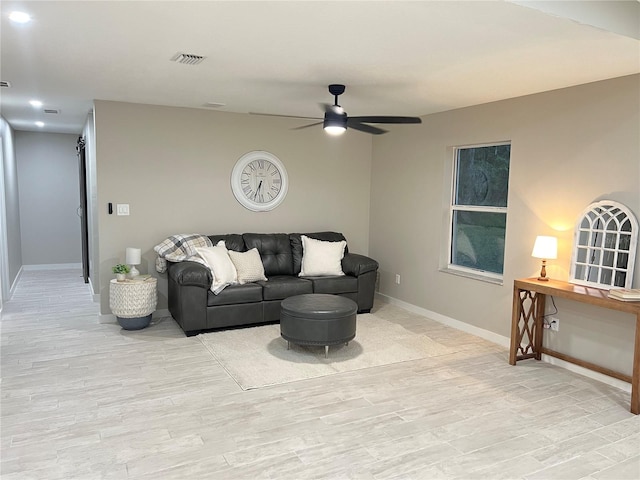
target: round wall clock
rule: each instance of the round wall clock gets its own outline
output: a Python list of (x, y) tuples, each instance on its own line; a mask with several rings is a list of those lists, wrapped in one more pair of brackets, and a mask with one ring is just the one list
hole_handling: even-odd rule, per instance
[(284, 199), (287, 193), (288, 185), (288, 179), (286, 170), (282, 162), (274, 155), (265, 151), (253, 151), (244, 155), (236, 162), (231, 175), (231, 185), (233, 193), (238, 202), (246, 208), (253, 211), (268, 211), (277, 207)]

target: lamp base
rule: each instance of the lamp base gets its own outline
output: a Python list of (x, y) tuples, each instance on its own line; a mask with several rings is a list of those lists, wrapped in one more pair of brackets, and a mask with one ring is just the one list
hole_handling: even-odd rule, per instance
[(140, 272), (136, 269), (135, 265), (132, 265), (130, 270), (129, 277), (132, 279), (140, 275)]
[(540, 275), (537, 280), (540, 281), (546, 281), (550, 280), (546, 277), (546, 259), (543, 259), (541, 268)]

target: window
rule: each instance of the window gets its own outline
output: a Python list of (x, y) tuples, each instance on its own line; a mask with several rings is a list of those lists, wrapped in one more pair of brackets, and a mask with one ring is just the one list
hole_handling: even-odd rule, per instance
[(503, 274), (510, 156), (510, 143), (490, 145), (461, 147), (454, 149), (453, 191), (450, 216), (450, 230), (449, 269), (480, 275), (501, 280)]
[(571, 267), (570, 282), (602, 288), (621, 287), (631, 289), (638, 232), (638, 224), (633, 214), (625, 205), (609, 200), (591, 203), (578, 219), (575, 230), (575, 236)]

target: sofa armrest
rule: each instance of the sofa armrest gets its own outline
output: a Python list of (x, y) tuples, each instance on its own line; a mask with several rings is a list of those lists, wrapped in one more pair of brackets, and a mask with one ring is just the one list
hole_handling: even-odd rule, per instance
[(171, 279), (181, 286), (196, 286), (208, 289), (211, 287), (213, 278), (210, 270), (204, 266), (196, 262), (184, 261), (186, 262), (173, 263), (169, 262), (168, 274)]
[(355, 276), (357, 277), (368, 272), (375, 272), (379, 266), (378, 262), (366, 256), (353, 253), (347, 253), (342, 260), (342, 268), (345, 274)]

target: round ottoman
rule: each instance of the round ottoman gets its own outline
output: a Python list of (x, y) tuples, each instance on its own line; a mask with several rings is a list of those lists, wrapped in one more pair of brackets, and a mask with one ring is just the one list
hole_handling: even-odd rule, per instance
[(357, 305), (354, 301), (341, 296), (326, 294), (304, 294), (287, 298), (282, 301), (280, 319), (281, 335), (288, 343), (288, 349), (291, 342), (300, 345), (312, 345), (325, 346), (325, 357), (328, 356), (329, 345), (346, 344), (355, 337)]

